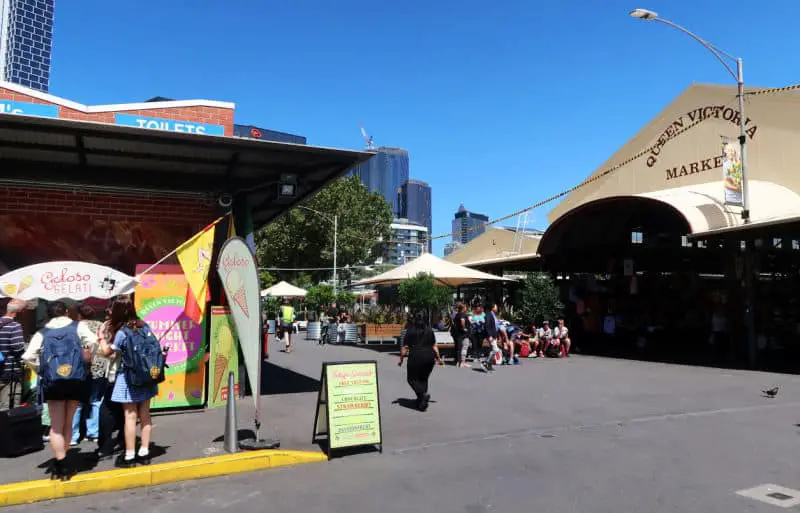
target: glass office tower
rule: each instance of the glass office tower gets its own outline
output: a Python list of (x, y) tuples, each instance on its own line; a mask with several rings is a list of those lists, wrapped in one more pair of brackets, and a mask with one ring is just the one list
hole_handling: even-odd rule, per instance
[(367, 161), (359, 164), (351, 170), (352, 175), (357, 176), (371, 192), (376, 192), (382, 195), (391, 206), (395, 216), (399, 218), (398, 191), (409, 178), (409, 156), (407, 151), (403, 149), (390, 147), (379, 147), (374, 150), (378, 153)]
[[(398, 217), (407, 219), (412, 223), (427, 227), (427, 236), (432, 235), (432, 191), (430, 185), (420, 180), (410, 179), (401, 185), (397, 195), (398, 213)], [(428, 240), (427, 247), (428, 252), (432, 251), (432, 241)]]

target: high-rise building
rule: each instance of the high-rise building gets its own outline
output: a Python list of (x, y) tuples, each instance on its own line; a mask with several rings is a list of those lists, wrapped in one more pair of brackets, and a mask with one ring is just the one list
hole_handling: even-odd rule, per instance
[(411, 222), (407, 219), (395, 219), (391, 225), (392, 239), (386, 244), (384, 254), (383, 263), (395, 265), (401, 265), (418, 257), (423, 254), (428, 243), (428, 228)]
[(390, 147), (379, 147), (374, 150), (377, 154), (370, 159), (357, 165), (351, 172), (352, 175), (359, 177), (362, 182), (370, 191), (380, 193), (392, 207), (394, 214), (399, 217), (398, 190), (409, 178), (409, 156), (407, 151), (403, 149)]
[(47, 92), (49, 88), (54, 14), (54, 0), (0, 0), (0, 81), (11, 82), (40, 91)]
[(444, 256), (446, 257), (464, 245), (457, 241), (452, 241), (444, 245)]
[(238, 137), (245, 137), (278, 142), (284, 142), (298, 144), (307, 144), (306, 137), (247, 125), (234, 124), (234, 135)]
[(465, 244), (484, 232), (486, 228), (485, 224), (489, 222), (489, 218), (485, 215), (467, 211), (462, 203), (455, 214), (452, 223), (452, 241)]
[[(401, 185), (397, 195), (398, 213), (398, 217), (408, 219), (411, 223), (426, 226), (428, 235), (432, 234), (432, 202), (431, 189), (430, 185), (425, 182), (414, 179), (410, 179)], [(427, 247), (427, 251), (431, 252), (432, 241), (428, 240)]]

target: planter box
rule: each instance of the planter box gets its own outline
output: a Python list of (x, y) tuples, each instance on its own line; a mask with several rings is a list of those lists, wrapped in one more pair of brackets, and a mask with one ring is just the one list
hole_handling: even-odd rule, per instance
[(374, 339), (387, 339), (396, 338), (400, 336), (403, 325), (399, 324), (376, 324), (368, 323), (360, 325), (361, 333), (361, 337), (363, 340)]

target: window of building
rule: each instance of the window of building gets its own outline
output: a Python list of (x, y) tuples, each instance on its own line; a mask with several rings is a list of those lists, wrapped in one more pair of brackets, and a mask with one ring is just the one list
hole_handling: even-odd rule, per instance
[(635, 230), (631, 232), (631, 243), (634, 244), (642, 244), (643, 242), (643, 233), (640, 231)]

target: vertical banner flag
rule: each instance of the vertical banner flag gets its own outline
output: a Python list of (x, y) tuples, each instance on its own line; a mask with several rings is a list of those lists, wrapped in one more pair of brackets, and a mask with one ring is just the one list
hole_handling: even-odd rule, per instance
[(258, 271), (254, 256), (242, 237), (234, 237), (225, 242), (220, 252), (217, 263), (217, 270), (227, 298), (230, 312), (238, 337), (250, 386), (252, 391), (256, 409), (256, 419), (258, 423), (260, 388), (261, 354), (260, 331), (260, 304)]
[(158, 386), (158, 395), (151, 401), (151, 408), (156, 409), (183, 407), (199, 407), (203, 405), (205, 394), (205, 360), (206, 352), (204, 323), (189, 318), (185, 312), (188, 286), (187, 278), (180, 265), (161, 264), (155, 265), (139, 264), (136, 270), (141, 279), (135, 290), (135, 307), (138, 314), (150, 327), (163, 346), (169, 345), (170, 349), (167, 356), (166, 380)]
[[(211, 328), (209, 370), (209, 380), (208, 407), (213, 408), (225, 406), (229, 394), (233, 393), (238, 395), (240, 385), (239, 379), (238, 344), (236, 338), (236, 331), (228, 308), (217, 306), (211, 306)], [(235, 391), (228, 390), (228, 376), (230, 371), (234, 373)]]
[(206, 304), (210, 299), (210, 292), (208, 288), (208, 275), (211, 263), (216, 224), (224, 218), (219, 218), (183, 244), (176, 250), (176, 254), (187, 280), (189, 286), (186, 299), (186, 315), (197, 323), (201, 322), (204, 316)]
[(725, 204), (735, 206), (743, 206), (742, 187), (742, 162), (738, 144), (733, 144), (727, 137), (722, 137), (722, 160), (724, 195), (724, 200)]

